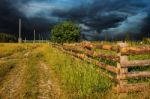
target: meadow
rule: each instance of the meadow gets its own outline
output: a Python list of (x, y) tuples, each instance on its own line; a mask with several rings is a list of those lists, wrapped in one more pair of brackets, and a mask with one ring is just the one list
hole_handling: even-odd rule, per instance
[[(92, 64), (74, 57), (70, 55), (64, 53), (59, 49), (53, 47), (51, 43), (36, 44), (17, 44), (13, 43), (9, 44), (1, 43), (0, 46), (0, 98), (12, 98), (19, 99), (39, 99), (43, 98), (50, 99), (117, 99), (115, 98), (134, 99), (149, 98), (149, 89), (143, 92), (139, 92), (123, 94), (117, 94), (112, 91), (112, 88), (117, 84), (112, 81), (107, 77), (103, 75), (97, 73), (96, 70), (100, 68)], [(150, 59), (150, 55), (146, 54), (147, 55), (141, 55), (129, 56), (129, 59), (134, 60)], [(131, 68), (130, 71), (143, 70), (150, 70), (148, 66), (147, 68)], [(137, 80), (132, 80), (129, 82), (137, 82), (144, 81), (150, 82), (148, 78), (147, 79)], [(114, 55), (115, 53), (107, 51), (97, 50), (97, 52), (100, 52)], [(101, 59), (97, 59), (105, 62), (110, 64), (114, 64), (114, 63)], [(95, 50), (97, 49), (92, 49)]]

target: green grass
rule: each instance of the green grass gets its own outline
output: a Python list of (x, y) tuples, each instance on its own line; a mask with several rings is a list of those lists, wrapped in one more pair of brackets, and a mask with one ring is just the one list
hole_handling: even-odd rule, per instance
[(36, 48), (35, 51), (34, 49), (30, 56), (28, 60), (27, 61), (27, 65), (26, 63), (27, 66), (25, 75), (26, 77), (26, 86), (24, 98), (28, 99), (32, 98), (30, 99), (37, 99), (38, 93), (38, 86), (37, 88), (38, 84), (39, 80), (38, 82), (39, 76), (39, 71), (37, 66), (40, 59), (39, 55), (38, 57), (39, 53)]
[[(112, 90), (111, 90), (114, 85), (115, 87), (115, 83), (113, 82), (108, 78), (102, 75), (100, 75), (95, 71), (98, 69), (104, 71), (106, 70), (101, 69), (95, 65), (89, 64), (87, 62), (77, 59), (73, 58), (69, 55), (67, 55), (60, 51), (54, 48), (51, 48), (51, 45), (48, 49), (48, 47), (43, 49), (43, 55), (50, 66), (55, 72), (57, 78), (59, 78), (59, 82), (62, 87), (63, 90), (66, 91), (67, 95), (69, 98), (70, 99), (100, 99), (98, 98), (105, 99), (109, 99), (111, 96), (111, 99), (115, 99), (119, 96), (117, 94), (113, 94)], [(138, 93), (136, 94), (127, 94), (126, 98), (136, 98), (134, 97), (138, 98), (138, 95), (142, 95), (140, 97), (145, 95), (146, 98), (148, 96), (143, 93), (138, 94)], [(129, 80), (129, 83), (135, 83), (143, 81), (149, 81), (149, 79), (141, 79), (139, 80)], [(116, 63), (112, 63), (108, 61), (104, 60), (100, 60), (103, 62), (105, 61), (107, 63), (111, 65), (116, 65)], [(113, 76), (117, 76), (109, 72), (107, 73), (112, 75)], [(64, 98), (62, 99), (66, 99), (68, 98)], [(146, 70), (148, 70), (147, 67)], [(133, 69), (134, 71), (136, 70), (134, 69)]]
[(22, 52), (22, 51), (32, 49), (32, 50), (40, 46), (41, 45), (39, 45), (33, 44), (35, 45), (31, 44), (19, 44), (15, 43), (17, 44), (13, 43), (9, 43), (5, 44), (6, 43), (0, 43), (0, 58), (9, 56), (15, 53)]
[[(68, 96), (73, 98), (87, 98), (91, 97), (96, 98), (104, 96), (105, 92), (111, 91), (110, 90), (113, 84), (107, 77), (100, 75), (96, 72), (96, 68), (97, 69), (95, 65), (89, 64), (83, 61), (76, 59), (72, 58), (71, 56), (67, 55), (56, 49), (50, 47), (48, 48), (42, 49), (44, 50), (46, 54), (43, 53), (43, 54), (48, 62), (48, 63), (55, 72), (60, 81), (61, 85), (62, 86), (64, 90), (66, 90)], [(94, 95), (97, 94), (99, 95)]]
[[(105, 92), (109, 91), (106, 89), (108, 89), (115, 83), (113, 83), (107, 79), (107, 80), (101, 77), (103, 76), (99, 75), (98, 75), (94, 73), (95, 69), (95, 66), (90, 64), (85, 63), (87, 62), (82, 62), (78, 60), (72, 60), (70, 59), (71, 57), (67, 55), (66, 56), (63, 54), (58, 54), (56, 55), (58, 56), (53, 59), (57, 61), (55, 61), (50, 64), (53, 64), (54, 70), (56, 70), (56, 73), (61, 74), (58, 76), (62, 77), (60, 79), (62, 80), (63, 86), (65, 86), (66, 90), (70, 90), (71, 94), (74, 94), (76, 98), (87, 97), (92, 96), (92, 98), (95, 99), (97, 98), (97, 94), (96, 96), (94, 93), (99, 93), (98, 97), (102, 97), (102, 99)], [(150, 59), (150, 55), (146, 54), (147, 55), (139, 55), (129, 56), (129, 59), (132, 60), (139, 60)], [(144, 78), (146, 79), (141, 78), (143, 79), (129, 79), (129, 83), (150, 82), (149, 78)], [(117, 55), (117, 53), (112, 51), (96, 49), (91, 49), (98, 52), (99, 53), (101, 53), (111, 55)], [(137, 68), (129, 68), (129, 72), (134, 71), (149, 71), (150, 69), (149, 67), (141, 68), (139, 67), (135, 67)], [(104, 59), (97, 59), (100, 60), (102, 62), (115, 66), (116, 66), (116, 62), (109, 61)], [(57, 50), (55, 51), (50, 51), (53, 53), (61, 53), (61, 52)], [(58, 60), (61, 63), (55, 64), (52, 63), (57, 63)], [(97, 79), (98, 80), (93, 79), (93, 77)], [(97, 90), (93, 89), (95, 88), (99, 89)], [(105, 70), (100, 69), (100, 70), (105, 71)], [(90, 94), (93, 93), (94, 94), (93, 95)], [(102, 78), (103, 80), (101, 83)], [(102, 95), (102, 92), (104, 94)], [(115, 74), (110, 74), (113, 75)], [(92, 87), (95, 86), (97, 87)], [(65, 61), (65, 65), (64, 63)], [(110, 94), (109, 96), (111, 96)], [(78, 82), (79, 81), (81, 82)], [(106, 82), (108, 83), (105, 83)]]
[(129, 60), (141, 60), (150, 59), (150, 54), (144, 54), (142, 55), (131, 55), (129, 56)]
[(0, 58), (12, 55), (13, 54), (20, 51), (20, 52), (26, 49), (25, 48), (25, 47), (20, 44), (13, 44), (9, 43), (11, 44), (0, 44)]
[[(39, 73), (40, 73), (37, 66), (40, 60), (44, 60), (48, 64), (50, 69), (52, 69), (55, 76), (58, 80), (60, 87), (64, 92), (63, 93), (65, 97), (59, 98), (62, 99), (111, 99), (116, 99), (117, 95), (112, 93), (112, 87), (114, 87), (115, 83), (113, 82), (108, 78), (103, 75), (98, 74), (96, 71), (98, 69), (103, 70), (93, 64), (90, 64), (84, 61), (77, 59), (74, 58), (69, 55), (64, 54), (63, 52), (58, 49), (53, 48), (51, 45), (41, 44), (36, 45), (28, 44), (22, 44), (23, 47), (25, 45), (25, 49), (30, 49), (31, 53), (29, 57), (26, 61), (25, 64), (27, 65), (25, 73), (25, 91), (24, 98), (30, 99), (36, 99), (39, 93), (38, 92), (38, 87), (37, 87), (39, 83), (38, 78), (39, 80)], [(0, 65), (0, 76), (6, 75), (5, 74), (11, 67), (15, 63), (11, 62), (13, 63), (8, 63), (2, 67)], [(139, 56), (135, 55), (137, 56), (129, 56), (129, 59), (132, 60), (146, 59), (150, 59), (150, 55), (143, 55)], [(138, 68), (131, 68), (130, 67), (129, 72), (133, 71), (137, 71), (150, 70), (150, 68), (148, 67), (141, 68), (137, 67)], [(134, 94), (127, 95), (127, 99), (134, 98), (139, 98), (138, 95), (144, 96), (144, 94), (137, 94), (139, 93), (132, 95)], [(107, 60), (101, 59), (99, 59), (99, 60), (108, 64), (116, 66), (116, 63)], [(147, 81), (149, 82), (150, 80), (148, 79), (130, 80), (129, 78), (129, 82), (134, 83), (143, 81)], [(113, 55), (116, 55), (116, 53), (107, 51), (101, 51), (99, 52), (109, 54)], [(5, 46), (5, 44), (0, 44), (1, 48)], [(12, 50), (11, 53), (13, 52)]]

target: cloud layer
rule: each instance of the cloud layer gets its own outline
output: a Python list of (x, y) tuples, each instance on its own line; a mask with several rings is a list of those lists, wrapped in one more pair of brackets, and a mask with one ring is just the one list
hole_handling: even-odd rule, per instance
[[(126, 37), (127, 35), (132, 37), (134, 39), (141, 39), (142, 37), (149, 36), (150, 31), (149, 26), (150, 28), (149, 22), (150, 24), (150, 1), (148, 0), (1, 0), (0, 3), (0, 32), (17, 33), (18, 31), (18, 19), (22, 17), (23, 23), (23, 29), (22, 31), (24, 32), (23, 36), (25, 36), (30, 33), (32, 34), (33, 29), (36, 28), (39, 33), (48, 33), (53, 25), (56, 24), (61, 21), (68, 20), (73, 20), (77, 22), (81, 26), (82, 30), (82, 34), (85, 39), (92, 40), (100, 40), (105, 39), (106, 35), (108, 40), (109, 39), (122, 39)], [(33, 37), (27, 36), (31, 38)]]

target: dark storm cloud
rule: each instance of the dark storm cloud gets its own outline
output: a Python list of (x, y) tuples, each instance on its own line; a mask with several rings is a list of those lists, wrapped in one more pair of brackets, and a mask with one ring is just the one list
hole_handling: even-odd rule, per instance
[(108, 38), (108, 39), (117, 38), (123, 38), (127, 35), (131, 35), (134, 38), (138, 38), (138, 39), (148, 35), (148, 33), (150, 33), (149, 25), (150, 21), (150, 1), (148, 0), (138, 0), (140, 1), (134, 0), (41, 0), (1, 0), (0, 3), (0, 32), (18, 32), (18, 18), (22, 18), (23, 22), (23, 32), (32, 32), (34, 27), (35, 28), (40, 32), (48, 32), (53, 25), (61, 21), (68, 20), (70, 19), (75, 21), (79, 23), (83, 30), (82, 35), (83, 33), (84, 37), (90, 40), (97, 40), (104, 39), (107, 34)]
[(30, 40), (32, 38), (34, 37), (29, 37), (28, 35), (32, 36), (34, 35), (30, 35), (33, 31), (34, 28), (36, 28), (37, 32), (45, 32), (49, 31), (50, 27), (51, 26), (49, 22), (47, 22), (47, 19), (40, 17), (42, 18), (36, 17), (32, 18), (28, 18), (23, 14), (25, 13), (20, 12), (18, 6), (18, 4), (25, 4), (29, 2), (30, 1), (25, 0), (19, 1), (21, 0), (13, 0), (15, 1), (9, 0), (1, 0), (0, 3), (0, 33), (8, 33), (18, 35), (18, 21), (20, 17), (22, 20), (22, 32), (25, 33), (21, 35), (25, 36), (22, 38), (25, 38), (26, 34)]

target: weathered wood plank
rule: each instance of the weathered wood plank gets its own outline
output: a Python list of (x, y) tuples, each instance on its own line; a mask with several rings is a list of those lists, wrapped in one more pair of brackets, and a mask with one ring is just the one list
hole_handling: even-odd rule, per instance
[(104, 50), (108, 50), (118, 52), (119, 50), (119, 46), (109, 45), (107, 44), (103, 45), (105, 44), (101, 45), (103, 44), (98, 44), (93, 47), (95, 48)]
[(103, 54), (97, 53), (93, 51), (84, 50), (86, 51), (84, 53), (88, 56), (94, 58), (101, 58), (113, 61), (118, 62), (120, 61), (120, 58), (118, 56), (110, 55)]
[(141, 72), (132, 72), (125, 74), (121, 75), (120, 78), (121, 79), (126, 79), (133, 78), (133, 79), (137, 78), (150, 77), (150, 71), (145, 71)]
[(80, 47), (68, 46), (63, 46), (63, 49), (74, 52), (79, 53), (83, 53), (84, 49)]
[(94, 55), (94, 57), (101, 58), (102, 58), (113, 61), (118, 62), (120, 61), (120, 57), (112, 55), (100, 54), (95, 53)]
[(105, 50), (108, 50), (118, 52), (120, 47), (118, 46), (111, 45), (107, 44), (97, 44), (86, 42), (88, 43), (82, 43), (81, 46), (89, 50), (92, 50), (90, 49), (94, 48)]
[(150, 46), (147, 46), (143, 47), (128, 47), (120, 48), (121, 55), (133, 55), (146, 54), (150, 54)]
[[(57, 48), (62, 50), (65, 53), (70, 55), (81, 59), (86, 61), (90, 63), (93, 63), (105, 70), (117, 74), (117, 77), (114, 77), (105, 72), (98, 70), (97, 71), (99, 74), (107, 76), (109, 78), (114, 81), (118, 83), (116, 90), (116, 92), (123, 93), (139, 91), (142, 91), (149, 87), (150, 89), (150, 86), (144, 83), (136, 84), (129, 84), (126, 82), (128, 78), (134, 79), (139, 78), (150, 77), (150, 71), (136, 72), (127, 72), (127, 68), (131, 67), (142, 66), (146, 66), (150, 65), (150, 60), (142, 60), (128, 61), (127, 56), (125, 55), (141, 54), (150, 53), (150, 51), (149, 47), (137, 47), (139, 48), (131, 47), (120, 47), (120, 50), (119, 47), (108, 45), (95, 45), (91, 43), (85, 43), (87, 44), (83, 44), (83, 46), (76, 44), (68, 45), (68, 44), (64, 46), (57, 46)], [(117, 54), (121, 56), (116, 56), (101, 54), (95, 52), (90, 49), (94, 48), (98, 48), (99, 47), (100, 49), (118, 51), (119, 48), (120, 52), (121, 53)], [(119, 66), (118, 64), (117, 67), (114, 67), (98, 61), (93, 58), (98, 58), (98, 57), (118, 62)]]
[(84, 53), (88, 56), (94, 58), (104, 58), (108, 60), (113, 60), (111, 61), (119, 62), (119, 60), (120, 60), (118, 56), (110, 55), (103, 54), (97, 53), (88, 49), (84, 49), (86, 48), (84, 46), (83, 48), (78, 46), (74, 47), (75, 46), (70, 46), (66, 45), (68, 46), (63, 46), (64, 49), (70, 51), (78, 53)]
[(150, 59), (146, 60), (136, 60), (132, 61), (122, 62), (121, 67), (124, 68), (129, 67), (127, 68), (131, 67), (135, 67), (140, 66), (141, 67), (150, 65)]
[(119, 71), (119, 69), (115, 67), (108, 65), (105, 64), (101, 62), (96, 62), (96, 65), (111, 72), (114, 73), (116, 73), (116, 75)]

